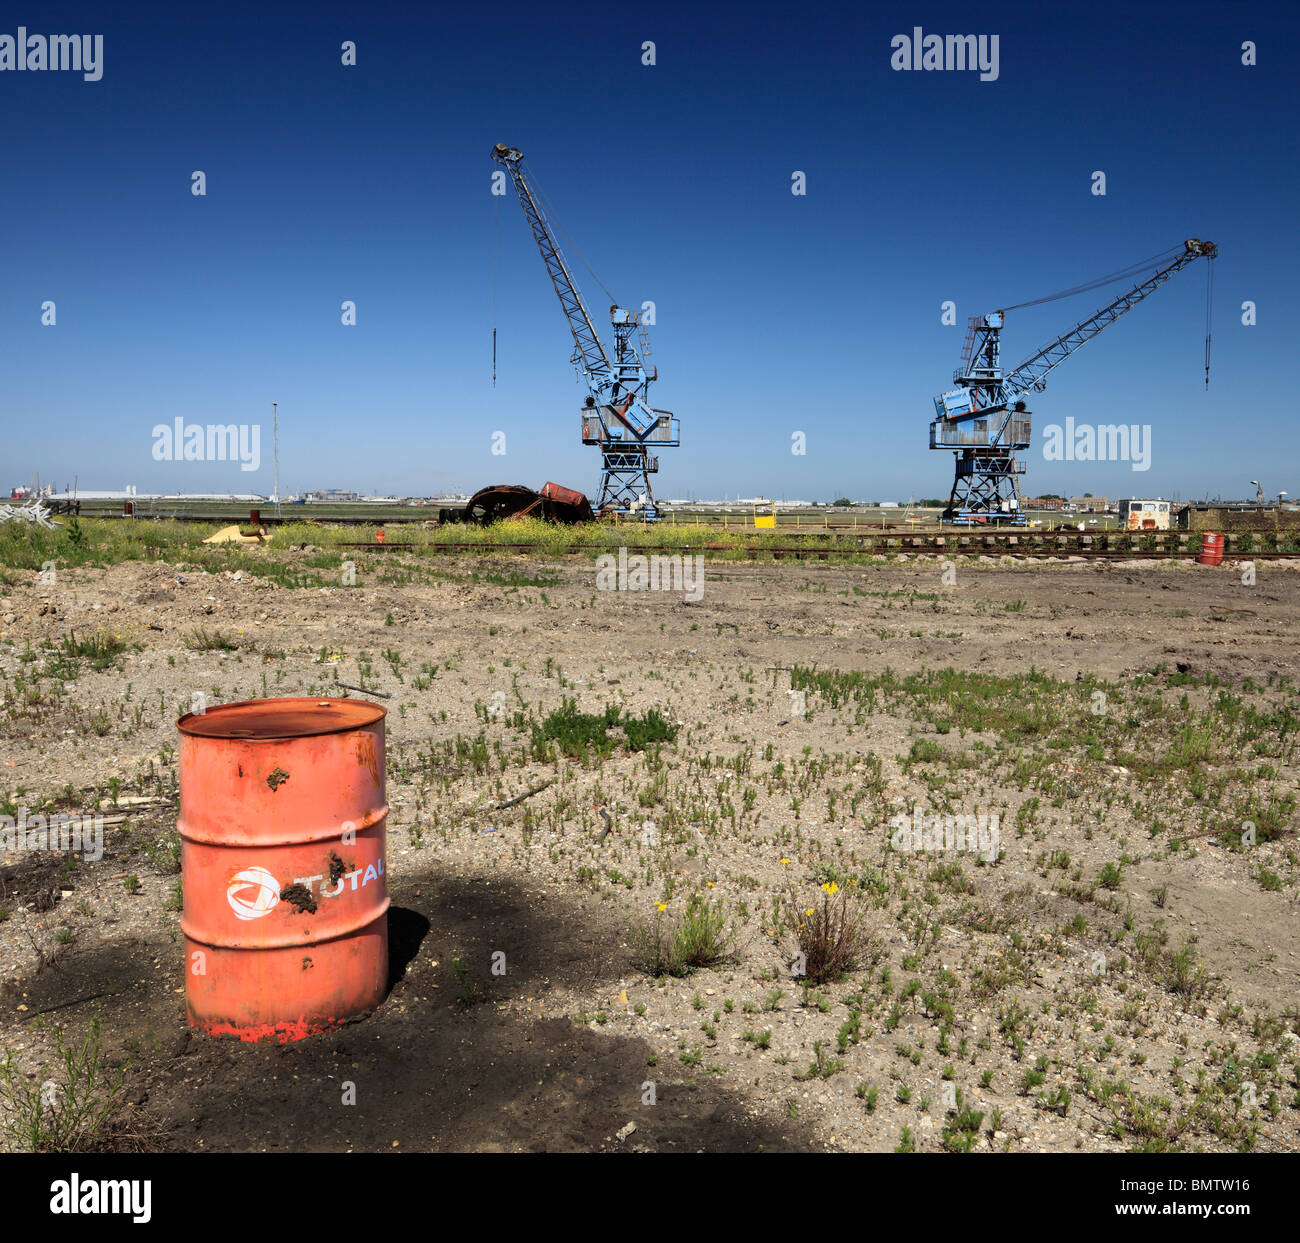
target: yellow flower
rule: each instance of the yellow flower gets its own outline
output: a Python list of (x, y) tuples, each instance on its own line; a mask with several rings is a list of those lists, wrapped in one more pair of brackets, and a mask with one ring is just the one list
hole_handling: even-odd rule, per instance
[(824, 883), (821, 887), (828, 895), (833, 896), (839, 889), (838, 885), (833, 881), (828, 883)]
[(658, 902), (655, 905), (657, 910), (661, 912), (668, 910), (666, 903)]
[(814, 911), (813, 908), (808, 908), (805, 913), (808, 917), (814, 915)]
[(782, 858), (780, 861), (781, 864), (787, 866), (791, 863), (788, 858)]

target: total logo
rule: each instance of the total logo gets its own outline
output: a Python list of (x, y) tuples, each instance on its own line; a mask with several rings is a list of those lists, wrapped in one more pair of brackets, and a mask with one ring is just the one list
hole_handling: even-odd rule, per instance
[(280, 901), (280, 885), (274, 876), (263, 868), (255, 867), (241, 871), (231, 879), (227, 889), (227, 900), (236, 917), (245, 921), (256, 919), (268, 914)]
[[(244, 922), (259, 919), (270, 913), (281, 901), (282, 886), (273, 874), (261, 867), (251, 867), (238, 872), (230, 881), (227, 888), (227, 901), (236, 917)], [(382, 857), (375, 864), (340, 875), (331, 888), (323, 884), (326, 878), (322, 875), (295, 877), (292, 884), (304, 886), (315, 896), (326, 898), (339, 897), (344, 891), (346, 883), (353, 893), (386, 874)]]

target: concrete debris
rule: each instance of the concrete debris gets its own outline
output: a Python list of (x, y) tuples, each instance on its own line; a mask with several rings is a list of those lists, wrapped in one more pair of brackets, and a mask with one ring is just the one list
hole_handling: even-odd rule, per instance
[(12, 521), (42, 526), (53, 530), (58, 524), (50, 518), (50, 511), (40, 500), (33, 500), (22, 506), (0, 505), (0, 523)]

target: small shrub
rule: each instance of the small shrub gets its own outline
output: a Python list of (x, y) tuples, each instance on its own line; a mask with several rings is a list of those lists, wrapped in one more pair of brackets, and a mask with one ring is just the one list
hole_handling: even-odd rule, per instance
[(721, 900), (711, 902), (701, 894), (691, 896), (682, 915), (675, 920), (665, 920), (666, 904), (658, 903), (653, 920), (637, 919), (630, 928), (636, 965), (650, 975), (679, 977), (732, 958), (735, 951), (735, 926)]
[(855, 967), (875, 941), (863, 925), (856, 900), (832, 882), (822, 886), (823, 894), (821, 901), (810, 906), (800, 906), (792, 892), (791, 905), (801, 912), (795, 927), (795, 936), (803, 961), (805, 977), (810, 984), (821, 984), (836, 980)]
[(95, 671), (103, 671), (115, 665), (120, 655), (125, 649), (127, 645), (120, 637), (103, 632), (99, 632), (88, 638), (78, 639), (73, 631), (63, 641), (59, 650), (65, 658), (75, 660), (87, 660)]
[(190, 633), (185, 639), (185, 647), (195, 651), (237, 651), (240, 645), (236, 636), (218, 631), (210, 631), (201, 627)]

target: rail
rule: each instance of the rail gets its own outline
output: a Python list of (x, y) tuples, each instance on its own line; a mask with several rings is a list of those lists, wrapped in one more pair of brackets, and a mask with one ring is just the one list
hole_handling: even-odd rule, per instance
[[(863, 537), (853, 545), (841, 540), (832, 545), (781, 546), (704, 543), (696, 545), (664, 544), (638, 544), (628, 547), (629, 554), (686, 554), (720, 552), (754, 558), (807, 560), (879, 555), (986, 555), (1028, 559), (1076, 557), (1088, 560), (1192, 560), (1200, 553), (1200, 534), (1196, 533), (1195, 547), (1178, 546), (1149, 549), (1083, 546), (1052, 546), (1037, 543), (977, 542), (957, 539), (927, 541), (905, 537)], [(488, 554), (506, 552), (534, 553), (545, 556), (609, 553), (609, 546), (577, 543), (558, 547), (526, 542), (489, 543), (480, 541), (409, 543), (350, 541), (334, 543), (329, 547), (372, 550), (378, 552), (413, 551), (420, 555)], [(1263, 560), (1300, 559), (1300, 550), (1244, 550), (1225, 548), (1224, 557)]]

